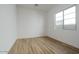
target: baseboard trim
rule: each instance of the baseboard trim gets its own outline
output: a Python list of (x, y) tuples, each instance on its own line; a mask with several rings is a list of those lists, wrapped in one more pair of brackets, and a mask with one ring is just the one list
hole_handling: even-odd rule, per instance
[(0, 54), (8, 54), (8, 51), (0, 51)]
[(52, 39), (58, 42), (63, 45), (72, 49), (78, 52), (79, 54), (79, 48), (73, 46), (66, 43), (60, 41), (54, 38), (52, 38), (48, 36), (48, 38)]
[(25, 38), (16, 38), (19, 39), (28, 39), (37, 38), (41, 38), (45, 37), (44, 38), (49, 36), (37, 36), (37, 37)]

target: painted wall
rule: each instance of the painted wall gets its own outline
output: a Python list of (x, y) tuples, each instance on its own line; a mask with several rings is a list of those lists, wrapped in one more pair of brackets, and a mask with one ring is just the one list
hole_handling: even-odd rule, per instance
[[(0, 3), (0, 53), (8, 53), (6, 52), (9, 51), (9, 50), (15, 41), (16, 39), (16, 5), (10, 5), (6, 4), (8, 5), (5, 4), (1, 5)], [(3, 52), (1, 52), (1, 51), (2, 51)]]
[(56, 6), (52, 7), (52, 10), (48, 12), (48, 36), (53, 37), (51, 38), (56, 38), (58, 40), (66, 43), (76, 47), (79, 48), (79, 5), (75, 5), (77, 6), (77, 14), (76, 12), (77, 20), (77, 30), (73, 31), (74, 30), (69, 30), (59, 29), (55, 29), (56, 25), (55, 27), (55, 14), (63, 9), (67, 8), (68, 7), (72, 5), (54, 5)]
[(17, 7), (17, 27), (18, 31), (17, 34), (18, 32), (17, 38), (28, 38), (35, 37), (44, 36), (46, 32), (45, 31), (45, 12), (40, 11), (32, 9), (28, 9), (24, 7), (18, 6)]

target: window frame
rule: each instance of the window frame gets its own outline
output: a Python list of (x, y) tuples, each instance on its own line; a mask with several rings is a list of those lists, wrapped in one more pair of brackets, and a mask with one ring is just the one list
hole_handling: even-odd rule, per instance
[[(70, 6), (58, 12), (56, 12), (55, 17), (55, 24), (57, 27), (56, 22), (56, 14), (62, 12), (63, 12), (63, 18), (62, 23), (63, 21), (62, 28), (62, 29), (67, 30), (77, 30), (77, 8), (76, 4), (72, 5), (70, 5)], [(74, 29), (66, 29), (64, 23), (64, 11), (70, 8), (74, 7), (75, 6), (76, 7), (75, 10), (75, 23), (74, 27), (75, 25)]]
[[(56, 15), (55, 15), (55, 23), (57, 23), (57, 21), (56, 21)], [(61, 12), (63, 13), (63, 11), (61, 11), (55, 14), (57, 14)], [(62, 16), (64, 15), (62, 14)], [(62, 19), (62, 20), (64, 20)], [(63, 17), (62, 17), (63, 18)], [(58, 25), (59, 26), (59, 25)]]
[[(75, 20), (76, 24), (75, 22), (75, 28), (73, 29), (66, 29), (64, 23), (65, 20), (64, 19), (63, 17), (63, 28), (65, 30), (77, 30), (77, 13), (76, 15), (77, 11), (77, 8), (75, 8)], [(75, 6), (76, 7), (77, 7), (75, 3), (74, 5), (68, 7), (61, 11), (63, 11), (63, 16), (64, 18), (64, 11)]]

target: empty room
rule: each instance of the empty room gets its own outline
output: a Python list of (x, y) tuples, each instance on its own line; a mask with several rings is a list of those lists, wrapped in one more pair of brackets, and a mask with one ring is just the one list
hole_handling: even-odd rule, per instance
[(78, 54), (79, 52), (79, 5), (77, 4), (0, 4), (0, 54)]

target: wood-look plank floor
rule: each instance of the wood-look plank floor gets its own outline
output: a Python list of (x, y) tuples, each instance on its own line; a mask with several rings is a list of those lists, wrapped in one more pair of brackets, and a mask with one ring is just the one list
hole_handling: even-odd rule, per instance
[(55, 54), (53, 53), (60, 54), (72, 54), (79, 53), (77, 51), (73, 50), (70, 48), (61, 44), (58, 42), (57, 42), (54, 40), (50, 38), (45, 37), (47, 38), (42, 37), (44, 38), (36, 38), (24, 39), (20, 39), (16, 40), (15, 44), (13, 46), (9, 52), (9, 54)]

